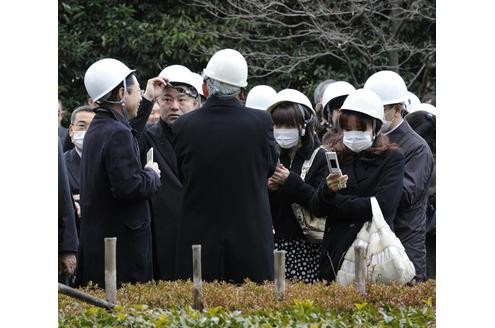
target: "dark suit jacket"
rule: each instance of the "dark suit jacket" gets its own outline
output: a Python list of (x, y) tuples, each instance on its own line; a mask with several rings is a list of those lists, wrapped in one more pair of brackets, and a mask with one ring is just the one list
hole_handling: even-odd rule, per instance
[(397, 214), (394, 220), (395, 232), (397, 236), (401, 241), (408, 256), (415, 266), (417, 279), (422, 280), (426, 278), (426, 250), (425, 246), (426, 230), (426, 212), (428, 201), (428, 194), (429, 188), (434, 179), (434, 165), (433, 156), (427, 143), (410, 126), (408, 122), (404, 120), (400, 126), (388, 135), (390, 142), (397, 143), (405, 159), (405, 168), (400, 205), (397, 210)]
[(154, 278), (157, 280), (174, 280), (174, 275), (177, 229), (180, 218), (182, 188), (182, 184), (177, 176), (177, 165), (176, 156), (171, 143), (172, 135), (172, 130), (160, 119), (158, 123), (151, 125), (144, 133), (140, 143), (140, 147), (143, 161), (146, 161), (146, 153), (153, 146), (154, 161), (158, 163), (161, 173), (161, 185), (160, 190), (151, 197), (152, 218), (153, 256)]
[(59, 139), (58, 148), (58, 253), (68, 252), (77, 253), (79, 243), (76, 229), (75, 210), (71, 193), (69, 187), (65, 162), (63, 155), (61, 143)]
[(77, 152), (75, 148), (74, 148), (64, 153), (64, 157), (67, 168), (69, 182), (70, 188), (72, 194), (80, 194), (80, 170), (81, 158)]
[[(75, 149), (71, 142), (72, 146), (70, 150), (65, 151), (64, 156), (66, 162), (70, 186), (72, 194), (79, 194), (80, 184), (80, 168), (81, 158)], [(142, 134), (145, 128), (145, 125), (152, 108), (152, 103), (144, 98), (143, 99), (140, 104), (137, 116), (129, 121), (129, 125), (138, 132), (136, 134), (137, 138)]]
[(394, 150), (382, 156), (364, 157), (367, 153), (354, 154), (354, 158), (350, 161), (340, 163), (342, 174), (348, 175), (347, 187), (335, 193), (328, 188), (325, 180), (322, 180), (317, 192), (313, 197), (310, 203), (311, 208), (317, 216), (328, 216), (326, 221), (324, 237), (321, 245), (320, 268), (321, 278), (330, 281), (334, 280), (343, 260), (345, 254), (355, 239), (358, 232), (362, 227), (364, 222), (372, 219), (372, 213), (370, 197), (375, 196), (387, 223), (393, 228), (392, 224), (400, 199), (404, 169), (404, 158), (398, 150)]
[(59, 125), (58, 128), (58, 134), (59, 140), (62, 144), (63, 143), (65, 139), (68, 132), (68, 129), (64, 127), (61, 125)]
[(80, 258), (81, 270), (78, 275), (79, 283), (85, 284), (91, 280), (104, 287), (104, 237), (117, 237), (117, 284), (124, 282), (144, 282), (152, 279), (150, 212), (147, 199), (160, 188), (159, 176), (150, 169), (143, 169), (140, 160), (138, 144), (135, 138), (136, 131), (132, 129), (123, 117), (109, 109), (100, 106), (85, 136), (81, 164), (81, 216), (85, 219), (81, 220), (80, 245)]
[(265, 112), (244, 107), (237, 99), (221, 99), (217, 97), (210, 97), (200, 109), (181, 116), (173, 125), (175, 151), (177, 156), (178, 172), (184, 187), (181, 219), (178, 230), (176, 269), (177, 277), (183, 279), (192, 278), (192, 265), (191, 244), (202, 244), (202, 262), (203, 278), (208, 281), (216, 279), (240, 283), (246, 278), (256, 282), (273, 279), (273, 245), (272, 225), (268, 198), (267, 179), (274, 171), (277, 159), (271, 118)]

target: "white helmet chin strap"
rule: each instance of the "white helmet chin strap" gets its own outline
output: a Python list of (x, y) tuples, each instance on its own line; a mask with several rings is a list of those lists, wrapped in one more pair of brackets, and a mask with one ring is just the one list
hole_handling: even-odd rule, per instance
[(127, 120), (128, 120), (128, 116), (127, 109), (125, 105), (125, 101), (124, 99), (127, 93), (127, 90), (126, 79), (123, 80), (124, 95), (122, 99), (118, 101), (115, 101), (105, 100), (106, 102), (116, 104), (120, 104), (122, 108), (124, 118)]
[(313, 116), (311, 113), (310, 116), (307, 120), (305, 117), (306, 111), (304, 108), (304, 106), (298, 103), (297, 104), (297, 105), (302, 115), (304, 122), (304, 126), (303, 124), (301, 136), (304, 136), (306, 131), (307, 124), (310, 123), (313, 118)]
[(127, 108), (126, 108), (124, 99), (127, 93), (126, 79), (124, 79), (123, 82), (124, 91), (124, 95), (122, 99), (121, 98), (120, 103), (122, 107), (124, 116), (127, 121), (128, 119), (128, 117)]
[(375, 132), (376, 130), (377, 119), (373, 119), (372, 124), (372, 142), (374, 142), (376, 138), (381, 132), (383, 127), (383, 122), (382, 124), (379, 131)]

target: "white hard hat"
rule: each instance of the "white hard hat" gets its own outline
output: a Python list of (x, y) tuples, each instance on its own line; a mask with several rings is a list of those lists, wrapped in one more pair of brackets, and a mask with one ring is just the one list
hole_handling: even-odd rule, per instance
[(341, 112), (342, 111), (348, 110), (362, 113), (377, 119), (383, 122), (384, 114), (384, 110), (382, 102), (380, 98), (376, 93), (369, 89), (357, 89), (348, 95), (341, 108)]
[(224, 83), (239, 87), (246, 87), (247, 85), (248, 66), (246, 61), (242, 54), (236, 50), (230, 49), (222, 49), (214, 54), (210, 59), (206, 67), (203, 72), (204, 77), (205, 76)]
[(408, 99), (407, 87), (404, 81), (401, 76), (394, 72), (385, 70), (375, 73), (368, 78), (364, 86), (365, 89), (369, 89), (373, 91), (381, 98), (383, 105), (395, 104), (400, 103), (406, 103)]
[(408, 92), (408, 100), (406, 101), (405, 108), (407, 112), (410, 112), (411, 108), (417, 104), (420, 104), (421, 102), (417, 96), (413, 93), (409, 91)]
[(409, 113), (417, 112), (419, 111), (423, 111), (431, 114), (435, 116), (436, 116), (437, 112), (436, 107), (428, 103), (417, 103), (419, 104), (415, 104), (410, 110)]
[(271, 104), (267, 109), (270, 113), (277, 105), (283, 102), (291, 102), (300, 104), (306, 107), (312, 115), (315, 115), (315, 112), (310, 101), (304, 94), (297, 90), (293, 89), (283, 89), (276, 94)]
[(277, 93), (272, 87), (265, 85), (258, 85), (250, 90), (247, 96), (245, 105), (248, 107), (262, 110), (266, 110), (272, 103), (273, 100)]
[(322, 97), (321, 103), (324, 108), (332, 99), (342, 96), (347, 95), (356, 90), (350, 83), (343, 81), (337, 81), (330, 84), (326, 87)]
[(196, 88), (200, 95), (204, 97), (204, 94), (202, 86), (203, 84), (203, 77), (199, 74), (192, 72), (193, 80), (195, 84), (194, 85), (195, 89)]
[(84, 83), (88, 94), (95, 102), (119, 85), (127, 76), (135, 71), (130, 69), (124, 64), (118, 60), (110, 58), (105, 58), (93, 63), (87, 70), (84, 77)]
[(182, 65), (171, 65), (166, 67), (160, 72), (159, 77), (163, 77), (167, 78), (171, 84), (184, 84), (193, 87), (198, 92), (195, 82), (194, 78), (191, 71), (186, 67)]

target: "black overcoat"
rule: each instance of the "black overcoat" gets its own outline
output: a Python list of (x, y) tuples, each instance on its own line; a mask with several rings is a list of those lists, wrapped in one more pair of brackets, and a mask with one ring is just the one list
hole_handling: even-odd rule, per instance
[(396, 235), (401, 241), (409, 258), (413, 263), (415, 267), (417, 280), (423, 280), (426, 278), (426, 249), (425, 245), (426, 231), (426, 212), (428, 201), (428, 194), (429, 188), (434, 179), (434, 165), (433, 156), (429, 147), (425, 140), (418, 135), (410, 126), (408, 122), (404, 120), (397, 128), (388, 135), (390, 142), (397, 143), (405, 159), (405, 167), (401, 199), (394, 222), (395, 230)]
[(202, 278), (208, 281), (216, 279), (240, 283), (246, 278), (256, 282), (273, 279), (273, 244), (272, 224), (268, 197), (267, 178), (272, 175), (276, 167), (277, 157), (271, 117), (267, 112), (244, 107), (237, 99), (221, 99), (211, 96), (200, 109), (181, 116), (173, 125), (174, 138), (173, 142), (177, 157), (178, 171), (183, 183), (182, 219), (179, 223), (176, 264), (176, 274), (178, 278), (185, 279), (192, 278), (192, 259), (191, 244), (202, 244)]
[(80, 194), (80, 168), (81, 158), (77, 152), (75, 148), (65, 152), (64, 156), (67, 169), (68, 177), (70, 188), (72, 195), (76, 194)]
[(152, 222), (154, 280), (174, 280), (174, 273), (177, 229), (180, 216), (182, 189), (182, 184), (177, 176), (177, 165), (175, 152), (171, 143), (172, 135), (171, 127), (167, 126), (164, 121), (160, 119), (158, 123), (152, 125), (144, 132), (143, 137), (140, 142), (141, 154), (145, 161), (147, 151), (153, 146), (154, 161), (158, 163), (161, 173), (161, 186), (159, 191), (151, 196)]
[(66, 165), (63, 157), (62, 146), (59, 139), (58, 148), (58, 253), (77, 253), (79, 241), (76, 228), (75, 211), (74, 205), (68, 182)]
[(342, 173), (348, 175), (347, 187), (335, 193), (330, 190), (323, 179), (317, 191), (310, 202), (311, 209), (317, 216), (328, 216), (326, 221), (324, 237), (321, 245), (320, 264), (320, 272), (321, 278), (330, 281), (334, 280), (341, 265), (346, 252), (355, 239), (358, 232), (362, 227), (364, 222), (372, 218), (372, 213), (370, 197), (375, 196), (387, 223), (393, 228), (392, 224), (400, 199), (404, 169), (404, 158), (398, 150), (392, 150), (380, 157), (371, 155), (364, 152), (358, 155), (354, 153), (354, 158), (350, 161), (339, 163)]
[[(80, 194), (80, 170), (81, 156), (77, 153), (76, 149), (72, 144), (72, 149), (65, 151), (64, 156), (66, 163), (68, 173), (69, 183), (71, 190), (72, 194)], [(138, 112), (136, 117), (130, 120), (129, 119), (129, 124), (133, 129), (137, 131), (137, 139), (142, 134), (145, 128), (145, 125), (151, 111), (153, 103), (149, 101), (142, 97), (142, 101), (140, 103)], [(70, 141), (70, 135), (69, 138)]]
[[(71, 190), (72, 194), (80, 194), (80, 170), (81, 157), (76, 150), (74, 146), (72, 149), (65, 151), (64, 156), (66, 163), (68, 173), (69, 183)], [(153, 103), (149, 101), (142, 97), (142, 101), (140, 103), (138, 112), (136, 117), (130, 120), (129, 119), (129, 124), (133, 129), (137, 131), (136, 139), (138, 138), (144, 133), (145, 125), (151, 111)]]
[(80, 260), (81, 270), (78, 274), (78, 281), (82, 284), (92, 281), (104, 287), (104, 237), (117, 237), (117, 283), (147, 281), (152, 279), (150, 212), (147, 199), (159, 189), (160, 183), (158, 175), (150, 169), (142, 169), (137, 141), (134, 136), (135, 132), (124, 118), (110, 109), (99, 107), (96, 114), (85, 136), (81, 164), (81, 196), (80, 201), (82, 221), (80, 235)]

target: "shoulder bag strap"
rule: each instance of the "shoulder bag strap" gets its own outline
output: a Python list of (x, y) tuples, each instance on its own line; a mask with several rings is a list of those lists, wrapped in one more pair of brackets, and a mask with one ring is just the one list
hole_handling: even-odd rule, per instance
[(313, 162), (315, 157), (319, 150), (320, 149), (322, 149), (321, 145), (320, 147), (317, 147), (313, 152), (310, 158), (310, 159), (304, 161), (301, 171), (301, 173), (300, 175), (303, 181), (304, 181), (306, 175), (312, 165)]

